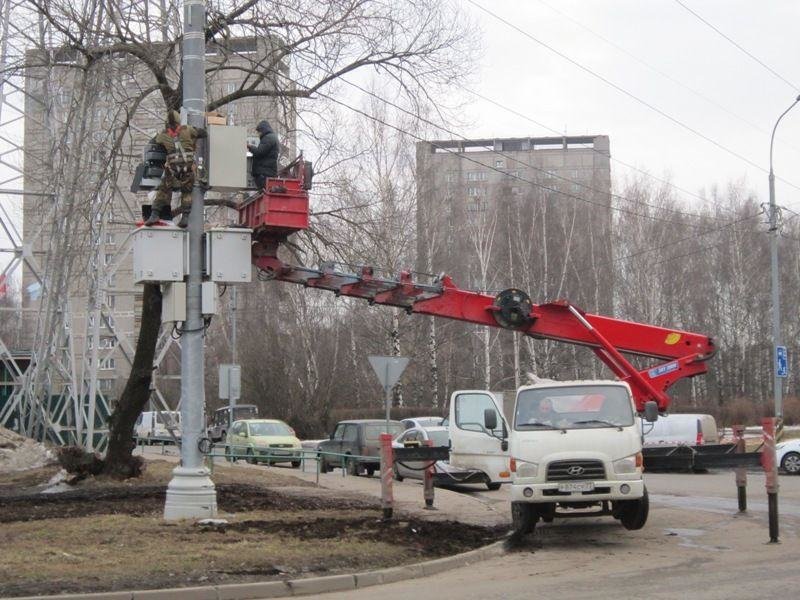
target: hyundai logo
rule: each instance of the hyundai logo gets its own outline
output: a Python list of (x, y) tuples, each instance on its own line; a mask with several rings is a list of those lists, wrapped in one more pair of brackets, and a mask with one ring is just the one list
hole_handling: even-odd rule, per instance
[(585, 470), (583, 466), (575, 465), (570, 467), (567, 470), (567, 474), (568, 474), (572, 476), (578, 476), (583, 474)]

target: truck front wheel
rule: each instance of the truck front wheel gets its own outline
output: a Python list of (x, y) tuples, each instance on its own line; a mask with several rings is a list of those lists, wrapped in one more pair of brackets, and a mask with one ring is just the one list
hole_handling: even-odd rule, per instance
[(511, 502), (512, 518), (512, 524), (515, 533), (522, 535), (532, 533), (538, 520), (538, 514), (535, 504), (524, 502)]
[(645, 524), (647, 520), (649, 512), (649, 498), (646, 488), (642, 497), (637, 500), (625, 501), (619, 513), (619, 518), (623, 526), (629, 530), (637, 530), (642, 528)]

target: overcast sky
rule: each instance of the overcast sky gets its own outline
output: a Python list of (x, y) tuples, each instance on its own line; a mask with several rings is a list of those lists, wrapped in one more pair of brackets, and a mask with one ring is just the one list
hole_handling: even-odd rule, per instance
[[(742, 179), (766, 202), (769, 140), (774, 121), (794, 101), (800, 89), (782, 81), (673, 0), (473, 0), (460, 0), (484, 30), (484, 52), (474, 90), (562, 133), (610, 135), (612, 157), (664, 177), (693, 193)], [(687, 6), (790, 82), (800, 84), (800, 0), (680, 0)], [(781, 122), (776, 139), (773, 164), (777, 176), (795, 183), (797, 189), (778, 181), (776, 191), (778, 203), (800, 209), (800, 104)], [(553, 133), (487, 102), (478, 99), (468, 108), (472, 125), (461, 129), (467, 137), (545, 135)], [(731, 151), (726, 151), (619, 91), (528, 38), (528, 34)], [(618, 179), (630, 175), (630, 170), (613, 161), (613, 175)], [(481, 5), (524, 32), (518, 31), (475, 7)]]
[[(693, 194), (742, 180), (765, 202), (768, 198), (767, 180), (769, 136), (776, 118), (790, 105), (800, 90), (795, 84), (800, 83), (800, 0), (680, 0), (687, 6), (768, 66), (761, 66), (673, 0), (458, 0), (483, 29), (483, 53), (471, 88), (544, 126), (467, 94), (467, 125), (459, 129), (465, 137), (551, 136), (554, 132), (572, 134), (609, 134), (612, 157), (670, 180)], [(777, 203), (800, 210), (800, 105), (781, 122), (775, 149)], [(540, 41), (667, 115), (660, 114), (527, 37)], [(619, 182), (632, 172), (617, 161), (612, 162), (613, 176)], [(517, 27), (518, 31), (476, 7), (484, 7)], [(780, 177), (797, 185), (797, 189), (781, 181)], [(692, 134), (675, 120), (698, 132)], [(0, 255), (0, 266), (8, 258)], [(768, 71), (772, 69), (788, 82)]]

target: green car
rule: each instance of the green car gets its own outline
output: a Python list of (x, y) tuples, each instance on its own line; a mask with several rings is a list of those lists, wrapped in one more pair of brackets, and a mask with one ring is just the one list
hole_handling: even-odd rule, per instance
[(302, 455), (302, 448), (300, 440), (295, 436), (294, 430), (282, 421), (269, 419), (249, 419), (236, 421), (227, 435), (226, 446), (226, 455), (229, 461), (235, 462), (239, 458), (243, 458), (250, 464), (264, 463), (268, 464), (289, 463), (295, 468), (300, 467)]

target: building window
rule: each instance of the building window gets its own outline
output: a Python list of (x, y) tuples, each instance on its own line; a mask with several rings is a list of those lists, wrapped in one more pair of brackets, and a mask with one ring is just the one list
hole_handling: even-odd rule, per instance
[(110, 245), (115, 245), (115, 234), (113, 233), (106, 233), (105, 236), (105, 244)]
[(116, 338), (108, 336), (102, 336), (99, 341), (99, 347), (102, 349), (111, 349), (116, 347)]
[(503, 160), (497, 159), (499, 160), (495, 160), (495, 168), (505, 168), (505, 161)]
[(481, 197), (486, 195), (486, 189), (479, 187), (468, 187), (467, 191), (468, 197)]
[(102, 370), (111, 370), (115, 369), (115, 358), (105, 358), (100, 361), (99, 368)]
[(518, 186), (512, 186), (511, 189), (511, 194), (514, 195), (521, 195), (522, 193), (522, 189)]
[(452, 172), (447, 172), (446, 177), (446, 182), (451, 183), (456, 182), (458, 179), (458, 173), (456, 172), (450, 171)]
[(97, 384), (99, 389), (104, 391), (113, 389), (115, 380), (113, 379), (98, 379)]
[(113, 260), (113, 253), (105, 253), (103, 257), (103, 265), (105, 266), (109, 266)]
[(110, 309), (114, 309), (115, 307), (115, 301), (116, 297), (114, 295), (106, 294), (105, 301), (107, 305)]
[(480, 199), (476, 199), (468, 202), (466, 208), (468, 213), (480, 213), (485, 212), (487, 208), (487, 204), (485, 200)]
[(487, 181), (488, 177), (487, 173), (483, 171), (471, 171), (467, 173), (467, 177), (468, 181)]

